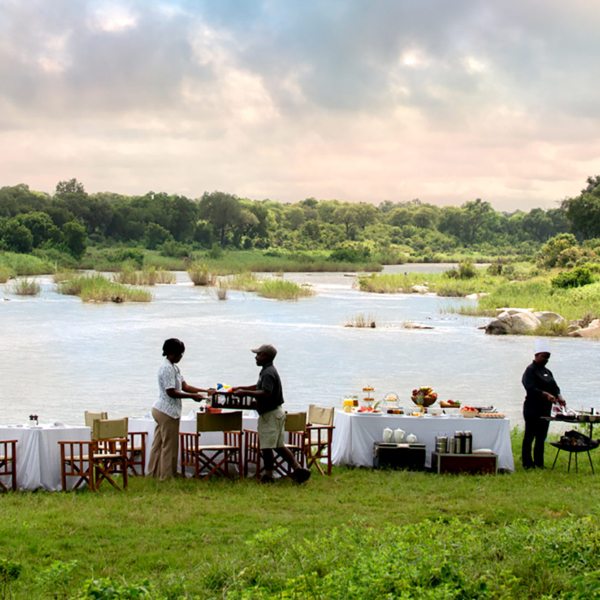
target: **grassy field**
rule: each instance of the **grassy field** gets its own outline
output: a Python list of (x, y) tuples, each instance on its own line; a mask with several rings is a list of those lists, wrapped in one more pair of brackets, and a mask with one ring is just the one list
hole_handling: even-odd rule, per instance
[[(149, 479), (134, 478), (125, 494), (104, 487), (99, 493), (21, 493), (0, 495), (0, 581), (11, 565), (21, 572), (8, 584), (2, 597), (29, 598), (320, 598), (357, 598), (600, 598), (599, 554), (600, 550), (600, 481), (581, 460), (580, 472), (567, 474), (563, 460), (556, 469), (491, 476), (440, 476), (428, 473), (336, 468), (331, 478), (315, 476), (301, 488), (285, 480), (266, 487), (251, 480), (234, 482), (175, 480), (162, 484)], [(514, 435), (514, 451), (518, 457), (519, 435)], [(554, 457), (548, 452), (547, 463)]]

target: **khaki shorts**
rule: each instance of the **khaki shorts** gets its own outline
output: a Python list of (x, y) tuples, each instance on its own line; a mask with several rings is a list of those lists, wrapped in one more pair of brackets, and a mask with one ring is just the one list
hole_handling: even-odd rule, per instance
[(281, 406), (275, 409), (259, 416), (257, 430), (258, 430), (259, 440), (261, 449), (271, 449), (284, 447), (285, 441), (284, 437), (285, 423), (285, 412)]

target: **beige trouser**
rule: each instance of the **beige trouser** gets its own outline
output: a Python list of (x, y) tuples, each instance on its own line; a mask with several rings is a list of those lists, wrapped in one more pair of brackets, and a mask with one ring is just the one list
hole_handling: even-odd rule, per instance
[(165, 480), (175, 476), (177, 472), (177, 467), (179, 440), (179, 431), (180, 419), (173, 418), (153, 408), (152, 415), (157, 424), (155, 428), (154, 438), (151, 450), (149, 465), (148, 467), (150, 475), (161, 480)]

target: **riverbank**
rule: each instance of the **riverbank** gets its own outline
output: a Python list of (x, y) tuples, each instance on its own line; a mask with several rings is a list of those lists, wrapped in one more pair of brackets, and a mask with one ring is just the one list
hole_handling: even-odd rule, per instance
[[(123, 598), (371, 598), (391, 597), (446, 598), (594, 598), (600, 582), (596, 563), (600, 544), (600, 507), (591, 500), (600, 494), (600, 479), (589, 474), (589, 466), (582, 461), (579, 474), (566, 472), (565, 458), (554, 469), (494, 476), (439, 476), (428, 473), (335, 468), (332, 478), (315, 476), (301, 488), (286, 481), (263, 487), (252, 480), (235, 482), (176, 480), (162, 484), (149, 479), (132, 478), (126, 494), (102, 487), (100, 493), (22, 493), (2, 495), (3, 517), (0, 523), (0, 557), (21, 567), (19, 577), (9, 585), (15, 598), (75, 598), (85, 587), (102, 591), (120, 589)], [(513, 435), (513, 451), (518, 456), (521, 435)], [(547, 463), (554, 457), (548, 450)]]
[[(555, 283), (556, 279), (562, 271), (558, 269), (540, 271), (527, 263), (514, 266), (506, 275), (490, 273), (490, 269), (474, 269), (473, 276), (466, 278), (457, 277), (455, 268), (442, 273), (389, 273), (365, 275), (359, 277), (360, 290), (375, 293), (433, 293), (445, 297), (466, 297), (472, 295), (477, 297), (477, 304), (459, 308), (461, 314), (475, 316), (495, 316), (498, 309), (507, 307), (526, 308), (536, 311), (551, 311), (559, 314), (567, 321), (586, 320), (590, 321), (600, 316), (600, 283), (595, 275), (590, 283), (577, 287), (558, 287)], [(530, 332), (535, 335), (566, 335), (567, 326), (563, 328), (545, 329)]]

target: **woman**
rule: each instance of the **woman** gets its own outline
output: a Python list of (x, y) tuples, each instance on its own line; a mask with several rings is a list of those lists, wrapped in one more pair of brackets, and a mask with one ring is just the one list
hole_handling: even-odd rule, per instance
[(177, 364), (181, 360), (185, 350), (183, 342), (175, 338), (170, 338), (163, 343), (163, 356), (166, 357), (158, 372), (159, 398), (152, 406), (152, 415), (156, 423), (155, 433), (150, 456), (149, 471), (152, 476), (162, 481), (175, 476), (177, 472), (177, 465), (179, 438), (179, 428), (182, 406), (181, 398), (189, 398), (199, 402), (205, 398), (200, 394), (207, 390), (190, 386), (185, 382)]

